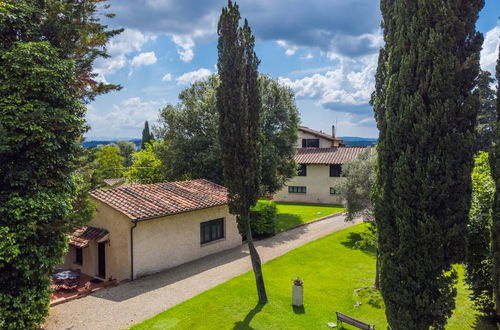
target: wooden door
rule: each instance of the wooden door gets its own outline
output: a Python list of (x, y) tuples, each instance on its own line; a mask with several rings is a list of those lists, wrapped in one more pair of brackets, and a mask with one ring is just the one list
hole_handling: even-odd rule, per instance
[(105, 243), (98, 243), (98, 276), (102, 278), (106, 278), (105, 265)]

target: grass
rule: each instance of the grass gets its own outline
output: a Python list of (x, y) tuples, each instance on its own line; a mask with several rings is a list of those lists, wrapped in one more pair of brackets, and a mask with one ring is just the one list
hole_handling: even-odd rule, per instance
[[(377, 329), (387, 329), (383, 302), (378, 291), (371, 289), (354, 292), (355, 289), (369, 286), (373, 283), (375, 260), (372, 251), (364, 251), (354, 248), (355, 240), (359, 238), (359, 233), (367, 228), (362, 224), (341, 231), (307, 244), (263, 265), (263, 269), (269, 300), (264, 306), (256, 304), (257, 299), (253, 274), (249, 272), (239, 276), (167, 310), (148, 320), (133, 327), (133, 329), (191, 329), (195, 328), (212, 329), (328, 329), (327, 322), (336, 322), (334, 312), (339, 311), (368, 323), (375, 324)], [(447, 329), (496, 329), (477, 321), (467, 296), (467, 292), (460, 280), (458, 287), (457, 308), (448, 323)], [(304, 308), (292, 308), (291, 303), (291, 291), (292, 279), (299, 275), (304, 280), (305, 298)], [(358, 301), (363, 303), (358, 307), (353, 307)]]
[(277, 217), (277, 229), (282, 230), (326, 216), (332, 214), (345, 211), (343, 207), (339, 205), (331, 204), (298, 203), (284, 202), (276, 202), (278, 214)]

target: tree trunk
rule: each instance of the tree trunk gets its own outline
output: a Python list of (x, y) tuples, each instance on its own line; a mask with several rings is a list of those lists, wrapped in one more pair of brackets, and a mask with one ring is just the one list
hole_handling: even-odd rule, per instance
[(376, 267), (375, 280), (374, 285), (373, 285), (375, 289), (378, 289), (379, 287), (379, 252), (377, 248), (376, 253)]
[(250, 254), (252, 265), (255, 277), (258, 295), (260, 304), (264, 304), (267, 303), (267, 297), (261, 265), (261, 261), (258, 253), (254, 245), (251, 230), (250, 223), (250, 219), (249, 215), (245, 215), (245, 222), (247, 241), (248, 246)]

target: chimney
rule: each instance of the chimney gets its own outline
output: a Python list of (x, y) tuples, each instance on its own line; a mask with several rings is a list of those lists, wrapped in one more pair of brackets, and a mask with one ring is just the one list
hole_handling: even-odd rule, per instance
[(332, 125), (332, 137), (335, 138), (336, 138), (335, 125)]

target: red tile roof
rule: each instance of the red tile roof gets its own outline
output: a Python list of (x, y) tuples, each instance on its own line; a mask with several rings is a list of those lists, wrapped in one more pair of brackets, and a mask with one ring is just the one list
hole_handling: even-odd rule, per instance
[(197, 180), (159, 183), (153, 184), (140, 184), (121, 186), (117, 188), (104, 190), (94, 190), (89, 194), (99, 201), (106, 204), (124, 214), (132, 220), (142, 220), (160, 217), (207, 208), (224, 205), (228, 203), (226, 188), (204, 179)]
[(354, 160), (363, 152), (368, 148), (365, 147), (334, 147), (330, 148), (299, 148), (297, 153), (295, 157), (295, 161), (300, 164), (343, 164), (350, 161)]
[(78, 247), (83, 248), (88, 246), (90, 240), (98, 241), (104, 238), (109, 232), (104, 229), (86, 226), (82, 226), (75, 229), (75, 230), (71, 235), (70, 239), (69, 244)]
[(314, 130), (304, 126), (298, 126), (298, 130), (307, 133), (332, 141), (342, 141), (342, 139), (334, 138), (332, 136), (322, 132)]

